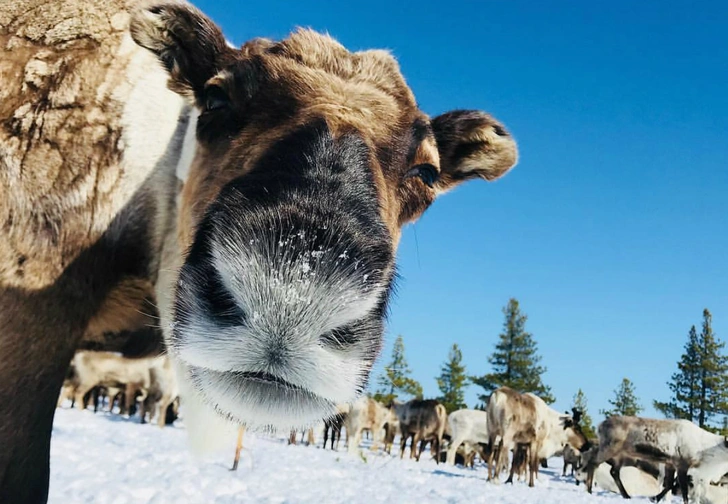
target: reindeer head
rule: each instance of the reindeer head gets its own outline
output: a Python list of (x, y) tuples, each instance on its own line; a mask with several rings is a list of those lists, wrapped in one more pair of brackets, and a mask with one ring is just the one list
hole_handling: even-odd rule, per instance
[(416, 220), (440, 194), (468, 179), (496, 180), (514, 165), (517, 155), (515, 143), (503, 126), (484, 112), (459, 110), (430, 118), (420, 110), (393, 57), (385, 51), (350, 52), (328, 36), (303, 29), (278, 42), (256, 38), (239, 49), (228, 46), (219, 28), (191, 5), (167, 2), (134, 13), (131, 26), (133, 40), (157, 55), (169, 74), (169, 87), (187, 98), (198, 110), (195, 156), (183, 189), (178, 225), (179, 245), (186, 252), (177, 287), (173, 329), (168, 345), (197, 393), (219, 413), (238, 422), (284, 427), (311, 422), (335, 412), (335, 403), (353, 400), (363, 389), (382, 342), (383, 323), (395, 273), (395, 252), (403, 224)]

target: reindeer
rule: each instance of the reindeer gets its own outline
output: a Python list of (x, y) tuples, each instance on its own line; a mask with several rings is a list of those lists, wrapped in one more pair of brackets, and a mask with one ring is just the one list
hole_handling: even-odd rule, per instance
[[(111, 352), (78, 351), (73, 358), (72, 365), (76, 373), (78, 382), (75, 392), (75, 404), (80, 409), (85, 409), (84, 396), (94, 388), (100, 385), (107, 386), (109, 391), (109, 411), (111, 412), (117, 391), (123, 390), (124, 401), (120, 408), (121, 413), (132, 414), (132, 406), (136, 401), (137, 392), (148, 391), (150, 384), (150, 369), (156, 364), (156, 358), (140, 359), (128, 359)], [(124, 388), (115, 388), (120, 386)]]
[(401, 434), (400, 445), (400, 458), (403, 458), (407, 441), (411, 436), (410, 458), (414, 458), (419, 461), (427, 441), (432, 442), (431, 453), (439, 465), (441, 445), (448, 419), (446, 409), (442, 404), (435, 400), (413, 399), (405, 403), (392, 402), (389, 410), (396, 414), (399, 421), (399, 426)]
[(488, 444), (490, 440), (487, 421), (488, 416), (485, 411), (465, 409), (461, 409), (453, 412), (448, 415), (447, 429), (449, 429), (451, 438), (446, 460), (448, 464), (454, 465), (458, 448), (464, 443), (474, 446), (478, 446), (481, 444)]
[(159, 427), (165, 427), (167, 419), (167, 410), (173, 403), (179, 394), (176, 375), (172, 364), (169, 358), (166, 356), (155, 361), (149, 370), (150, 378), (150, 385), (147, 391), (146, 398), (142, 401), (141, 414), (141, 422), (144, 423), (148, 413), (151, 421), (157, 414), (157, 422)]
[[(625, 416), (611, 416), (598, 426), (599, 446), (588, 453), (582, 463), (588, 475), (586, 479), (587, 491), (591, 491), (595, 471), (603, 463), (608, 463), (615, 485), (624, 498), (630, 498), (619, 473), (622, 467), (646, 463), (667, 465), (663, 491), (656, 496), (657, 501), (675, 487), (674, 479), (685, 504), (692, 500), (700, 500), (712, 483), (718, 482), (728, 471), (728, 439), (704, 430), (687, 420), (659, 419)], [(691, 493), (696, 497), (690, 498)]]
[(363, 388), (382, 343), (384, 319), (394, 280), (396, 250), (403, 225), (417, 220), (439, 195), (470, 179), (497, 180), (517, 162), (516, 142), (499, 122), (481, 111), (456, 110), (431, 118), (421, 111), (393, 56), (382, 50), (351, 52), (326, 35), (300, 29), (281, 41), (254, 39), (239, 48), (229, 46), (220, 29), (197, 9), (183, 2), (141, 3), (136, 0), (9, 0), (0, 10), (0, 75), (0, 320), (0, 405), (0, 501), (44, 502), (47, 496), (49, 448), (54, 406), (68, 363), (77, 347), (116, 351), (135, 357), (160, 353), (165, 345), (176, 369), (189, 432), (199, 446), (213, 422), (284, 429), (310, 425), (334, 413), (336, 403), (352, 401)]
[(341, 430), (344, 425), (346, 417), (352, 407), (348, 404), (339, 404), (337, 407), (337, 411), (335, 415), (324, 420), (323, 435), (323, 447), (325, 450), (328, 440), (329, 431), (331, 435), (331, 450), (338, 450), (338, 445), (341, 435)]
[(529, 486), (534, 487), (534, 479), (537, 475), (540, 461), (563, 449), (568, 444), (580, 451), (589, 447), (587, 440), (578, 426), (581, 414), (578, 410), (573, 410), (574, 415), (562, 415), (547, 406), (543, 400), (531, 393), (522, 394), (508, 387), (501, 387), (491, 394), (487, 407), (487, 420), (491, 450), (488, 462), (489, 480), (498, 481), (498, 477), (507, 460), (508, 451), (513, 449), (514, 456), (509, 477), (506, 481), (512, 483), (517, 468), (523, 469), (524, 462), (528, 472)]

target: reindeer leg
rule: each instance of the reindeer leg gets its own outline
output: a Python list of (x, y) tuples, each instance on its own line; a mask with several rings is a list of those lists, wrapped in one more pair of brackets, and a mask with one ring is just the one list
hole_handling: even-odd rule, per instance
[(411, 448), (410, 459), (414, 458), (419, 462), (420, 455), (420, 451), (418, 449), (418, 445), (420, 441), (420, 438), (419, 433), (415, 433), (413, 437)]
[[(500, 458), (504, 445), (503, 438), (500, 438), (497, 443), (494, 443), (494, 446), (491, 450), (491, 454), (489, 458), (488, 469), (489, 467), (489, 481), (495, 478), (498, 482), (500, 474), (499, 472), (500, 464)], [(493, 472), (493, 476), (490, 475), (491, 467)]]
[(85, 410), (85, 406), (84, 397), (90, 389), (88, 388), (79, 386), (76, 390), (75, 399), (75, 403), (78, 409)]
[(621, 467), (612, 461), (610, 464), (611, 466), (610, 472), (623, 498), (627, 499), (631, 498), (624, 487), (620, 477), (620, 471)]
[(517, 460), (519, 447), (516, 444), (516, 448), (514, 452), (510, 470), (509, 476), (506, 481), (506, 483), (514, 484), (513, 483), (513, 478), (516, 467)]
[(140, 406), (139, 405), (140, 417), (140, 421), (141, 425), (146, 423), (147, 405), (147, 400), (142, 400)]
[(664, 498), (666, 494), (672, 490), (675, 485), (675, 471), (674, 467), (670, 466), (666, 466), (665, 471), (665, 475), (663, 483), (663, 488), (661, 492), (655, 496), (650, 498), (650, 501), (655, 502), (660, 502)]
[(538, 475), (540, 461), (538, 455), (539, 451), (535, 444), (531, 443), (528, 447), (527, 459), (530, 463), (529, 464), (529, 487), (534, 487), (534, 480)]
[(236, 471), (238, 467), (241, 452), (243, 445), (243, 437), (245, 430), (245, 426), (240, 426), (238, 432), (236, 448), (233, 466), (232, 465), (231, 471)]
[(99, 405), (100, 391), (98, 387), (95, 387), (92, 391), (92, 395), (94, 407), (94, 413), (98, 413)]
[(596, 467), (596, 465), (590, 462), (587, 466), (587, 476), (585, 484), (586, 484), (588, 494), (591, 494), (593, 490), (593, 484), (594, 474)]
[(684, 504), (688, 504), (688, 496), (689, 478), (686, 469), (681, 468), (677, 470), (677, 483), (680, 488), (683, 499)]

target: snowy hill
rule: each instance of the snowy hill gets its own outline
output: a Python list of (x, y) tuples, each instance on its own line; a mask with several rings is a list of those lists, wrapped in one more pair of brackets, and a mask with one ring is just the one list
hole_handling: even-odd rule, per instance
[[(473, 470), (437, 465), (424, 457), (419, 463), (365, 450), (362, 457), (351, 457), (344, 451), (343, 440), (339, 452), (304, 446), (288, 446), (285, 440), (247, 434), (238, 472), (230, 472), (236, 439), (230, 438), (230, 451), (202, 459), (195, 459), (187, 447), (186, 434), (182, 425), (161, 429), (155, 425), (140, 425), (137, 418), (129, 420), (117, 415), (59, 408), (56, 413), (52, 439), (50, 497), (50, 504), (77, 504), (248, 503), (426, 503), (486, 502), (490, 504), (545, 504), (617, 502), (623, 500), (616, 494), (587, 494), (582, 486), (577, 487), (571, 479), (561, 479), (561, 459), (552, 459), (548, 470), (542, 470), (536, 488), (528, 488), (524, 483), (495, 485), (486, 482), (486, 469), (481, 465)], [(645, 499), (635, 499), (631, 502), (649, 502)]]

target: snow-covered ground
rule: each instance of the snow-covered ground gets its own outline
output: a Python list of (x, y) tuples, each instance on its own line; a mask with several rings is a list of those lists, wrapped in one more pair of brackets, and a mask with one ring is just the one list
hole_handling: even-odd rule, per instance
[[(182, 424), (162, 429), (154, 425), (139, 425), (138, 418), (128, 419), (121, 416), (62, 408), (56, 411), (51, 452), (50, 504), (94, 504), (273, 503), (456, 503), (523, 504), (603, 503), (622, 499), (618, 495), (602, 493), (590, 495), (568, 478), (561, 479), (561, 459), (550, 459), (550, 468), (542, 471), (534, 489), (522, 483), (508, 485), (487, 483), (485, 466), (477, 466), (474, 470), (438, 465), (423, 456), (420, 463), (366, 450), (359, 456), (349, 456), (344, 450), (342, 441), (339, 452), (304, 446), (288, 446), (283, 439), (246, 434), (239, 469), (235, 472), (229, 471), (234, 453), (235, 439), (231, 438), (229, 451), (197, 460), (190, 452)], [(648, 502), (645, 498), (631, 502)]]

